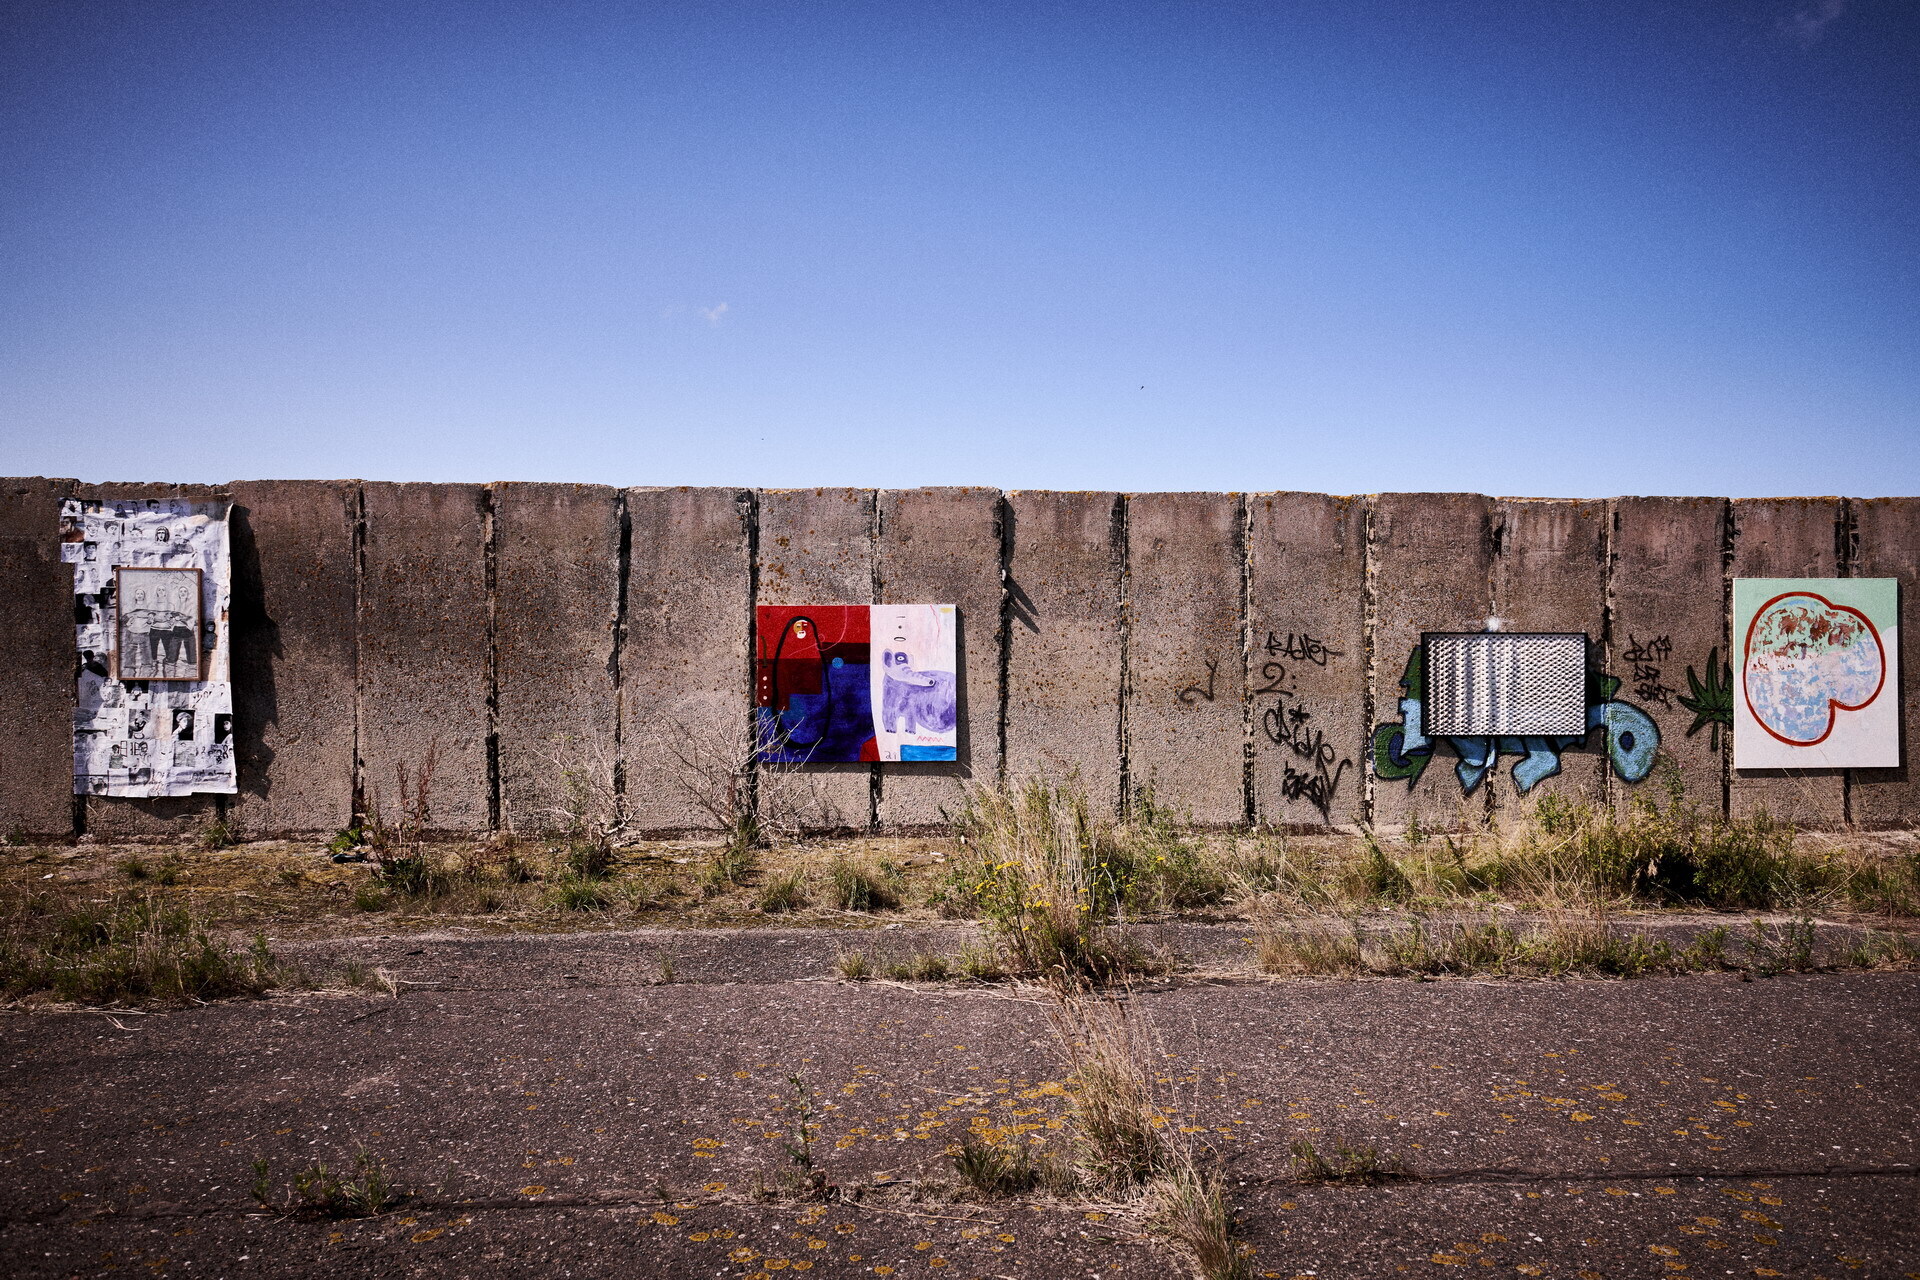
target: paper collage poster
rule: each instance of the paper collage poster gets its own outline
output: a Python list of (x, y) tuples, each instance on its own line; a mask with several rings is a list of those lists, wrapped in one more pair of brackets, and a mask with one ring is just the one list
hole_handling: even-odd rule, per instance
[(113, 500), (64, 500), (60, 520), (62, 560), (74, 566), (77, 690), (74, 726), (74, 773), (76, 794), (147, 797), (236, 792), (228, 634), (229, 570), (227, 504), (167, 499)]
[(755, 704), (761, 760), (779, 763), (897, 762), (953, 761), (958, 758), (957, 614), (952, 604), (758, 606)]
[(1897, 767), (1900, 762), (1899, 624), (1897, 579), (1736, 579), (1734, 583), (1733, 650), (1735, 655), (1734, 766), (1740, 769), (1872, 767)]

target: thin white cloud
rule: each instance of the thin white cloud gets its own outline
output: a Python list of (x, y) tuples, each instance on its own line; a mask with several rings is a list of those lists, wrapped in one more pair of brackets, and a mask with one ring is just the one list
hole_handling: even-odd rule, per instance
[(1829, 26), (1845, 14), (1849, 0), (1807, 0), (1793, 8), (1782, 20), (1782, 30), (1804, 46), (1810, 46), (1820, 40)]
[(725, 314), (729, 309), (729, 304), (722, 302), (716, 306), (709, 308), (699, 308), (700, 312), (705, 318), (710, 326), (717, 327)]

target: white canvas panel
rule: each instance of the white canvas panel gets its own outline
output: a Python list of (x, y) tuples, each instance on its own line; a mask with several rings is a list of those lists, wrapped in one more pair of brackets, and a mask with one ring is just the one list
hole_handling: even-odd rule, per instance
[(1882, 579), (1735, 579), (1733, 606), (1733, 710), (1734, 766), (1739, 769), (1798, 769), (1899, 766), (1901, 757), (1898, 580)]

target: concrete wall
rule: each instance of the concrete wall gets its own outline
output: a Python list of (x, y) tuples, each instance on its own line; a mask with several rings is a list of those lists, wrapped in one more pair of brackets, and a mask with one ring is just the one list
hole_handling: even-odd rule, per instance
[[(1491, 616), (1511, 630), (1584, 630), (1598, 666), (1658, 728), (1664, 765), (1643, 783), (1623, 782), (1596, 732), (1529, 793), (1616, 804), (1671, 777), (1704, 809), (1773, 813), (1811, 827), (1920, 825), (1920, 789), (1909, 768), (1801, 773), (1731, 771), (1725, 733), (1681, 703), (1714, 664), (1727, 664), (1729, 584), (1734, 576), (1897, 576), (1906, 613), (1920, 588), (1920, 499), (1494, 499), (1472, 494), (1119, 494), (948, 489), (764, 491), (531, 484), (407, 485), (336, 481), (242, 482), (227, 488), (0, 479), (1, 652), (0, 832), (173, 837), (222, 816), (249, 835), (330, 833), (378, 805), (391, 817), (432, 756), (431, 826), (442, 831), (545, 828), (568, 802), (570, 776), (644, 832), (713, 829), (729, 761), (748, 747), (753, 604), (947, 600), (961, 606), (962, 752), (955, 764), (826, 766), (762, 776), (761, 795), (803, 796), (810, 828), (929, 829), (963, 801), (966, 784), (1078, 773), (1100, 807), (1119, 812), (1147, 784), (1162, 804), (1211, 825), (1458, 827), (1522, 802), (1510, 754), (1478, 774), (1446, 743), (1406, 757), (1400, 679), (1423, 630), (1476, 630)], [(234, 512), (233, 650), (240, 794), (150, 801), (70, 796), (71, 573), (57, 561), (57, 500), (66, 496), (230, 496)], [(1918, 713), (1913, 642), (1901, 630), (1906, 727)]]

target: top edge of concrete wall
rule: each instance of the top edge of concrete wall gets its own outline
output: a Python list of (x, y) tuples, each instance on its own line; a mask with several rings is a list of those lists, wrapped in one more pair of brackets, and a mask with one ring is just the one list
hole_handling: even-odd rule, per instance
[[(34, 482), (99, 492), (121, 486), (142, 488), (171, 487), (223, 492), (235, 485), (265, 483), (296, 483), (349, 484), (390, 483), (418, 487), (445, 484), (475, 484), (487, 488), (498, 486), (552, 486), (568, 488), (601, 488), (614, 491), (655, 492), (731, 489), (743, 493), (821, 493), (830, 490), (941, 491), (1016, 494), (1045, 493), (1119, 493), (1128, 496), (1156, 493), (1180, 493), (1255, 496), (1273, 494), (1310, 493), (1346, 499), (1407, 495), (1481, 497), (1507, 502), (1606, 501), (1649, 498), (1727, 500), (1724, 494), (1619, 494), (1579, 499), (1549, 495), (1520, 495), (1438, 490), (1382, 490), (1347, 493), (1282, 488), (1230, 490), (1105, 490), (1033, 488), (1010, 488), (973, 484), (904, 486), (866, 485), (826, 486), (779, 486), (734, 484), (626, 485), (592, 481), (493, 480), (476, 482), (452, 481), (370, 481), (357, 477), (236, 479), (219, 483), (125, 480), (87, 481), (69, 477), (21, 476), (5, 478), (1, 483)], [(1816, 501), (1890, 502), (1909, 499), (1920, 494), (1889, 494), (1866, 496), (1819, 494), (1777, 494), (1730, 499), (1743, 502), (1792, 500)]]

